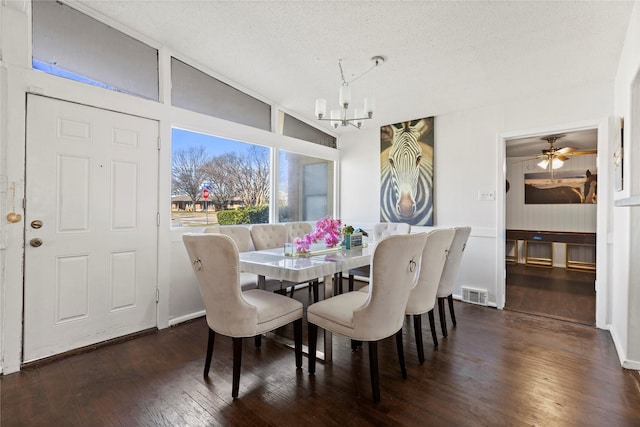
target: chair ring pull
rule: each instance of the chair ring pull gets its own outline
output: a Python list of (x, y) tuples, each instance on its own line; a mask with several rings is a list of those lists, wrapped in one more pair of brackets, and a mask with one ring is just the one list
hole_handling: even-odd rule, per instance
[(416, 263), (412, 258), (409, 263), (409, 268), (410, 272), (414, 272), (417, 264)]
[(199, 258), (193, 261), (193, 265), (195, 270), (198, 271), (202, 270), (202, 264), (200, 259)]

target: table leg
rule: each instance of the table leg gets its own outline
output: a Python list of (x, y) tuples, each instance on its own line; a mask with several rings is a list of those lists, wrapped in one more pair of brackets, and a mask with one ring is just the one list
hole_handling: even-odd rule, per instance
[(266, 280), (265, 276), (261, 275), (259, 275), (258, 278), (258, 289), (265, 290), (266, 288)]

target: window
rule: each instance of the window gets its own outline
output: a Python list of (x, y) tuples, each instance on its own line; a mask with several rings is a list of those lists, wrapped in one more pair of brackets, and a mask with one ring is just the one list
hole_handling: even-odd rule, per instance
[(270, 149), (252, 144), (184, 130), (173, 127), (172, 132), (172, 227), (195, 226), (203, 226), (217, 224), (269, 223), (270, 168)]
[(280, 111), (282, 123), (282, 134), (303, 140), (334, 148), (336, 148), (336, 138), (283, 112)]
[(279, 222), (302, 221), (313, 221), (333, 213), (334, 162), (323, 159), (311, 157), (280, 150), (279, 155), (278, 214)]
[(171, 63), (172, 85), (172, 104), (175, 106), (230, 121), (269, 131), (271, 130), (271, 106), (208, 75), (172, 57)]
[(158, 50), (147, 45), (66, 5), (53, 1), (31, 1), (33, 20), (33, 68), (52, 74), (101, 87), (157, 101), (158, 99)]

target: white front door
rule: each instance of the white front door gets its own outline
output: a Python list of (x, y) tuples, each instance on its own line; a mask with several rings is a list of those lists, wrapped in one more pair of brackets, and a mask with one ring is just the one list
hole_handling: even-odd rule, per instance
[(28, 362), (156, 326), (157, 253), (158, 125), (156, 121), (30, 94), (27, 101), (26, 174), (24, 293), (25, 301), (23, 362)]

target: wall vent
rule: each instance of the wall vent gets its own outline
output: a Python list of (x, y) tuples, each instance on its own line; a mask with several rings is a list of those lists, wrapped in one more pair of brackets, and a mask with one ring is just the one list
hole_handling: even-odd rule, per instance
[(488, 294), (487, 290), (470, 288), (466, 287), (462, 287), (462, 300), (466, 302), (487, 306)]

